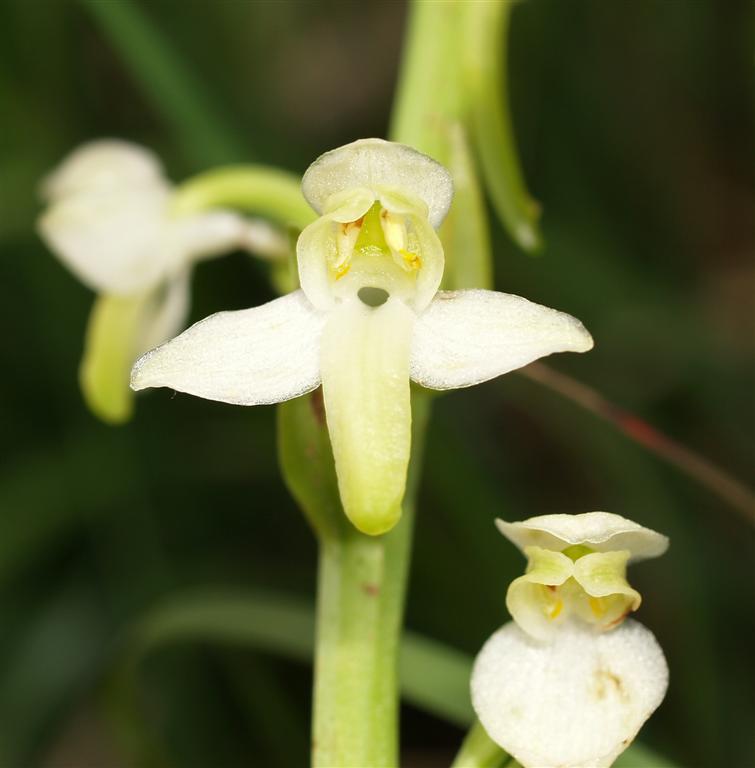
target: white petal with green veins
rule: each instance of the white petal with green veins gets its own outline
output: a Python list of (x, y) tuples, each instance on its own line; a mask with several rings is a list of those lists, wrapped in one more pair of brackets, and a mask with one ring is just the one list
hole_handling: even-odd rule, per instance
[(166, 387), (213, 400), (242, 405), (270, 404), (284, 401), (315, 389), (320, 382), (319, 367), (319, 345), (324, 317), (314, 309), (300, 290), (258, 307), (241, 311), (217, 313), (194, 325), (176, 338), (141, 357), (133, 367), (131, 385), (136, 391), (149, 387)]
[(346, 514), (358, 529), (369, 534), (381, 534), (393, 527), (400, 517), (410, 451), (411, 427), (409, 376), (409, 344), (415, 316), (400, 300), (389, 298), (381, 306), (369, 307), (355, 296), (342, 302), (330, 313), (322, 336), (321, 367), (324, 399), (328, 426), (335, 459), (340, 495)]
[(485, 290), (440, 291), (418, 320), (412, 342), (411, 379), (426, 387), (439, 390), (465, 387), (480, 383), (513, 370), (551, 353), (564, 351), (585, 352), (593, 347), (592, 338), (579, 320), (567, 314), (531, 302), (518, 296)]

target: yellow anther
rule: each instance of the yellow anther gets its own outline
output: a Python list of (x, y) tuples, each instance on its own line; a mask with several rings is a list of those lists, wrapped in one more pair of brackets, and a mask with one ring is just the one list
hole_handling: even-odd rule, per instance
[(406, 266), (411, 269), (417, 269), (421, 268), (422, 264), (421, 259), (419, 255), (409, 251), (405, 249), (401, 249), (399, 252), (403, 259)]
[(555, 620), (559, 616), (562, 611), (564, 606), (563, 601), (559, 599), (552, 608), (548, 611), (548, 618), (551, 620)]
[(343, 276), (348, 270), (349, 266), (354, 250), (355, 245), (361, 229), (363, 221), (363, 217), (353, 222), (341, 223), (338, 229), (336, 240), (337, 256), (333, 268), (336, 272), (336, 279)]
[(386, 243), (392, 251), (402, 253), (406, 246), (407, 237), (406, 226), (402, 218), (398, 216), (390, 214), (386, 209), (382, 209), (380, 215), (380, 220)]
[(338, 280), (345, 276), (349, 271), (351, 267), (351, 262), (346, 262), (348, 263), (343, 263), (335, 269), (336, 275), (335, 279)]

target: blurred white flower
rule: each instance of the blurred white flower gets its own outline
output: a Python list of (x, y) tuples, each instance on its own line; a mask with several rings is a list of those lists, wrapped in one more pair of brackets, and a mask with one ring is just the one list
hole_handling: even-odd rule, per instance
[(321, 217), (303, 231), (296, 246), (301, 289), (255, 309), (215, 314), (135, 363), (132, 388), (165, 386), (210, 399), (245, 405), (282, 402), (322, 386), (343, 509), (358, 529), (371, 534), (381, 534), (394, 526), (400, 515), (410, 451), (410, 379), (432, 389), (450, 389), (475, 385), (557, 351), (585, 351), (593, 347), (590, 335), (576, 318), (515, 296), (483, 290), (438, 292), (444, 265), (443, 250), (434, 228), (440, 226), (452, 199), (452, 184), (448, 172), (437, 163), (407, 146), (368, 138), (328, 152), (312, 164), (303, 178), (303, 194)]
[(150, 151), (136, 145), (115, 140), (103, 140), (86, 144), (73, 151), (42, 184), (42, 194), (48, 206), (39, 218), (39, 231), (46, 244), (83, 283), (100, 295), (90, 322), (87, 350), (81, 372), (83, 389), (91, 407), (106, 420), (121, 421), (129, 415), (128, 369), (137, 355), (173, 336), (184, 326), (190, 302), (190, 271), (194, 262), (236, 248), (267, 251), (274, 246), (268, 224), (248, 220), (232, 212), (218, 210), (178, 216), (171, 209), (175, 189), (163, 175), (160, 163)]
[(668, 683), (668, 670), (664, 655), (651, 632), (635, 621), (624, 621), (626, 614), (639, 606), (640, 596), (625, 580), (626, 562), (662, 555), (668, 545), (667, 537), (618, 516), (600, 511), (576, 515), (546, 515), (515, 523), (497, 521), (499, 530), (528, 556), (527, 574), (511, 582), (506, 601), (513, 618), (489, 639), (476, 659), (471, 684), (473, 706), (488, 735), (526, 768), (604, 768), (612, 764), (664, 698)]

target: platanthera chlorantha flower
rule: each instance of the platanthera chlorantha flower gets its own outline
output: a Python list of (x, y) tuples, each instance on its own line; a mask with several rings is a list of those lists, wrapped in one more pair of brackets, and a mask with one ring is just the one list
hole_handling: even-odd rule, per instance
[(423, 386), (440, 390), (465, 387), (491, 379), (556, 351), (586, 351), (592, 347), (592, 337), (575, 318), (515, 296), (484, 290), (438, 292), (444, 265), (443, 249), (435, 232), (451, 204), (452, 186), (448, 172), (433, 160), (406, 146), (368, 138), (328, 152), (311, 165), (303, 179), (303, 194), (321, 217), (303, 231), (296, 246), (301, 289), (255, 309), (213, 315), (135, 363), (131, 385), (137, 390), (160, 385), (219, 401), (247, 405), (281, 402), (313, 390), (321, 383), (343, 508), (356, 527), (370, 535), (388, 531), (399, 518), (410, 452), (410, 379)]
[(244, 219), (233, 212), (217, 210), (182, 216), (172, 210), (174, 188), (164, 176), (159, 162), (149, 150), (119, 140), (103, 140), (86, 144), (73, 151), (42, 184), (42, 193), (48, 206), (39, 219), (39, 231), (48, 246), (84, 284), (100, 294), (91, 316), (81, 374), (83, 390), (92, 409), (108, 421), (123, 421), (130, 413), (129, 369), (138, 355), (173, 336), (184, 326), (189, 304), (189, 275), (193, 262), (236, 248), (261, 249), (272, 247), (269, 225)]
[(668, 683), (668, 669), (663, 653), (651, 632), (640, 624), (624, 617), (640, 605), (640, 596), (625, 580), (626, 563), (660, 555), (668, 548), (667, 537), (611, 513), (593, 512), (577, 515), (546, 515), (515, 523), (497, 520), (498, 529), (528, 557), (527, 573), (511, 582), (506, 603), (514, 620), (506, 624), (488, 640), (475, 661), (471, 684), (473, 706), (488, 735), (526, 768), (603, 768), (612, 764), (664, 698)]

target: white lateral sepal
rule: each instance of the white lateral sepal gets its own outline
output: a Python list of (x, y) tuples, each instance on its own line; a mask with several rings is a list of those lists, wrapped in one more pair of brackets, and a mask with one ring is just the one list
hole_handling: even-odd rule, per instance
[(131, 385), (136, 390), (152, 387), (167, 387), (211, 400), (243, 405), (269, 404), (284, 401), (315, 389), (320, 383), (319, 350), (323, 316), (313, 309), (300, 290), (259, 307), (246, 310), (217, 313), (194, 325), (176, 338), (141, 357), (133, 367)]
[(568, 314), (536, 304), (518, 296), (480, 289), (459, 291), (440, 291), (420, 317), (415, 327), (411, 353), (411, 378), (424, 387), (441, 390), (465, 387), (483, 382), (523, 366), (543, 356), (564, 351), (585, 352), (593, 347), (592, 338), (580, 321)]

